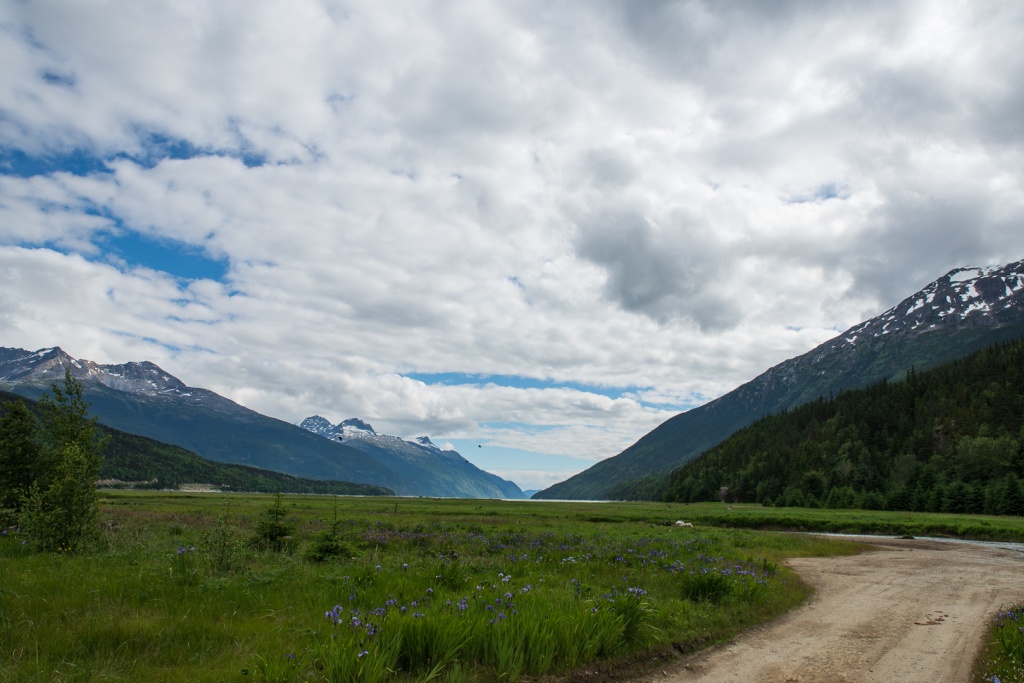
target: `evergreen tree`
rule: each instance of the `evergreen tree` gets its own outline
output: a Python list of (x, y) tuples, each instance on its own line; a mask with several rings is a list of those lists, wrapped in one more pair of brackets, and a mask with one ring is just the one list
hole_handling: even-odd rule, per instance
[(43, 470), (42, 453), (38, 440), (38, 431), (35, 418), (21, 400), (7, 403), (0, 421), (0, 509), (20, 510), (33, 483)]
[(89, 403), (84, 399), (82, 385), (72, 374), (66, 367), (63, 388), (55, 383), (50, 386), (51, 395), (44, 394), (38, 402), (43, 414), (43, 446), (55, 462), (68, 444), (75, 444), (88, 456), (100, 459), (104, 443), (99, 434), (96, 417), (89, 418)]

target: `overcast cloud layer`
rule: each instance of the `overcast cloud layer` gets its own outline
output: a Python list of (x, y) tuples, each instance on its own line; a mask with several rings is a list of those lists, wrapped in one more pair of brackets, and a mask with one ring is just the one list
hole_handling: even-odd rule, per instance
[[(526, 486), (542, 487), (616, 453), (681, 409), (705, 402), (895, 303), (954, 267), (1011, 262), (1024, 257), (1024, 6), (1018, 2), (405, 2), (259, 1), (177, 2), (8, 0), (0, 5), (0, 343), (30, 349), (59, 345), (74, 356), (104, 362), (152, 360), (190, 385), (210, 388), (258, 411), (295, 422), (309, 415), (364, 418), (382, 432), (530, 451), (483, 465)], [(215, 275), (197, 279), (112, 247), (140, 234), (183, 255), (204, 256)]]

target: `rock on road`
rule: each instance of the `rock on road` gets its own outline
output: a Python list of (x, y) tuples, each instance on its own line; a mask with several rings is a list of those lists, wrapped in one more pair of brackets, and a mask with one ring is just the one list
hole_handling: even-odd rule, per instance
[(794, 559), (786, 562), (817, 590), (810, 603), (766, 625), (746, 633), (727, 644), (681, 661), (675, 669), (646, 675), (641, 681), (688, 683), (700, 681), (770, 683), (884, 683), (966, 683), (988, 621), (996, 611), (1024, 599), (1024, 552), (1018, 549), (918, 540), (870, 539), (873, 549), (856, 556)]

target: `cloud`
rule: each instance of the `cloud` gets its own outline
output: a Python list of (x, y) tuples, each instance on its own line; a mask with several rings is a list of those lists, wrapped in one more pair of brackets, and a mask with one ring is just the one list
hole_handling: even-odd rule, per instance
[[(622, 450), (678, 409), (706, 401), (884, 309), (956, 266), (1013, 261), (1024, 256), (1024, 180), (1020, 110), (1022, 10), (1009, 1), (978, 8), (953, 2), (837, 3), (600, 2), (577, 6), (536, 2), (417, 6), (302, 0), (285, 7), (261, 1), (151, 7), (121, 1), (103, 7), (43, 0), (0, 7), (0, 310), (9, 346), (62, 346), (74, 355), (104, 362), (151, 359), (191, 385), (205, 386), (271, 415), (294, 421), (311, 414), (368, 419), (380, 430), (407, 436), (491, 440), (504, 446), (572, 457), (582, 466)], [(208, 278), (183, 279), (153, 263), (112, 250), (119, 240), (147, 240), (219, 264)], [(442, 386), (409, 378), (434, 373), (527, 378), (534, 382)], [(617, 387), (617, 399), (585, 387)]]
[(688, 318), (704, 329), (720, 329), (736, 324), (738, 316), (730, 301), (718, 295), (718, 280), (729, 272), (731, 257), (726, 247), (715, 239), (705, 221), (687, 211), (677, 211), (660, 222), (636, 208), (605, 207), (579, 221), (578, 254), (604, 268), (608, 275), (605, 294), (628, 311), (642, 313), (662, 322), (675, 318)]

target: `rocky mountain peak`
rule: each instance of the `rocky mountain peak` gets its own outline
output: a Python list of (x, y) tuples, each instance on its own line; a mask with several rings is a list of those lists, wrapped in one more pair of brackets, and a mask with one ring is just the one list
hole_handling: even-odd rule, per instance
[(58, 347), (42, 349), (32, 352), (21, 349), (7, 348), (0, 349), (0, 381), (14, 381), (33, 380), (50, 382), (58, 380), (64, 375), (64, 368), (69, 366), (77, 377), (86, 373), (85, 367)]
[(319, 415), (315, 415), (306, 418), (300, 423), (300, 427), (314, 433), (325, 436), (332, 436), (335, 427), (326, 419)]
[(349, 428), (376, 434), (371, 425), (357, 418), (352, 418), (342, 421), (337, 427), (345, 428)]
[(994, 319), (1007, 309), (1021, 306), (1024, 299), (1024, 260), (1000, 266), (956, 268), (887, 311), (848, 330), (836, 340), (840, 346), (853, 345), (865, 339), (893, 333), (922, 332), (941, 326), (958, 325), (970, 317), (979, 320), (986, 317)]

